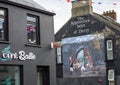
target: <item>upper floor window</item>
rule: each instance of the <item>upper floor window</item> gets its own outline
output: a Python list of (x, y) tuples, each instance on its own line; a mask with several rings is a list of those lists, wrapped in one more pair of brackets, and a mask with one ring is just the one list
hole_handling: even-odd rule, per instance
[(7, 18), (6, 14), (7, 16), (7, 11), (5, 9), (1, 9), (0, 7), (0, 40), (5, 41), (9, 40), (8, 39), (8, 35), (7, 22)]
[(27, 40), (29, 44), (35, 44), (39, 45), (40, 44), (40, 40), (39, 37), (40, 39), (40, 35), (39, 32), (40, 34), (39, 30), (40, 32), (39, 27), (39, 23), (38, 25), (39, 21), (39, 17), (33, 15), (29, 15), (28, 13), (27, 18)]

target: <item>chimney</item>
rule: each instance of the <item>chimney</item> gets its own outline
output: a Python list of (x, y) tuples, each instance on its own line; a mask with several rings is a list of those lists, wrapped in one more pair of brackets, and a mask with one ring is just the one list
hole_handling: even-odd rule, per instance
[(72, 17), (81, 16), (89, 14), (93, 12), (92, 3), (91, 5), (92, 1), (93, 0), (79, 0), (78, 2), (72, 1), (72, 11), (71, 9), (72, 13)]
[(109, 11), (103, 12), (102, 16), (103, 15), (108, 16), (114, 19), (115, 21), (117, 19), (116, 14), (117, 13), (113, 10), (111, 10)]

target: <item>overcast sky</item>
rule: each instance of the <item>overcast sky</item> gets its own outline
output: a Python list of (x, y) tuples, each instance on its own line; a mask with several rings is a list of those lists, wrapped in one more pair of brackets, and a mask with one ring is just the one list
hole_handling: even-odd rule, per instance
[[(70, 19), (71, 15), (71, 5), (70, 1), (69, 3), (65, 0), (33, 0), (49, 11), (53, 11), (57, 14), (54, 16), (54, 27), (55, 33)], [(116, 13), (117, 11), (117, 21), (120, 22), (120, 0), (91, 0), (95, 3), (92, 4), (93, 8), (93, 12), (100, 14), (104, 13), (102, 12), (104, 11), (115, 10)], [(102, 4), (99, 4), (100, 3)]]

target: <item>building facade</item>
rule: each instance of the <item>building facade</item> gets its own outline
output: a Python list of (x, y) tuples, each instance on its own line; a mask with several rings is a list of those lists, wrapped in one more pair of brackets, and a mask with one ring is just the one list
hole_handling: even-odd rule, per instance
[(120, 79), (119, 68), (120, 70), (119, 63), (120, 59), (119, 58), (119, 54), (120, 48), (119, 50), (120, 43), (119, 38), (120, 40), (120, 24), (116, 22), (116, 13), (113, 11), (108, 11), (103, 13), (103, 15), (98, 14), (93, 12), (91, 4), (92, 0), (83, 0), (85, 1), (73, 2), (72, 3), (72, 16), (55, 35), (56, 42), (60, 42), (62, 43), (62, 47), (57, 48), (56, 55), (57, 53), (57, 85), (119, 85), (120, 83)]
[(53, 17), (55, 14), (51, 12), (47, 11), (42, 7), (31, 0), (0, 0), (0, 85), (56, 85), (56, 69), (55, 64), (56, 66), (55, 57), (55, 50), (50, 48), (50, 43), (54, 41), (54, 24)]

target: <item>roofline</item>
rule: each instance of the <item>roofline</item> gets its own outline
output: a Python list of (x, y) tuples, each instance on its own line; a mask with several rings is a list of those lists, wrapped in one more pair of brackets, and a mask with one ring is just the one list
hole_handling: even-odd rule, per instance
[[(110, 21), (106, 20), (108, 18), (105, 19), (104, 15), (96, 14), (98, 13), (93, 13), (92, 17), (93, 16), (94, 17), (98, 16), (98, 17), (100, 21), (104, 22), (105, 24), (114, 28), (116, 28), (120, 33), (120, 29), (118, 28), (120, 28), (120, 24), (114, 21)], [(99, 17), (102, 17), (101, 20)]]
[(63, 30), (61, 29), (74, 17), (70, 17), (67, 21), (68, 22), (64, 23), (62, 27), (60, 27), (60, 28), (55, 34), (56, 36), (59, 32), (59, 31)]
[(56, 14), (48, 11), (39, 9), (29, 6), (28, 6), (14, 2), (6, 0), (0, 0), (1, 3), (4, 3), (8, 4), (19, 7), (30, 10), (37, 12), (43, 13), (49, 15), (53, 16), (56, 15)]

